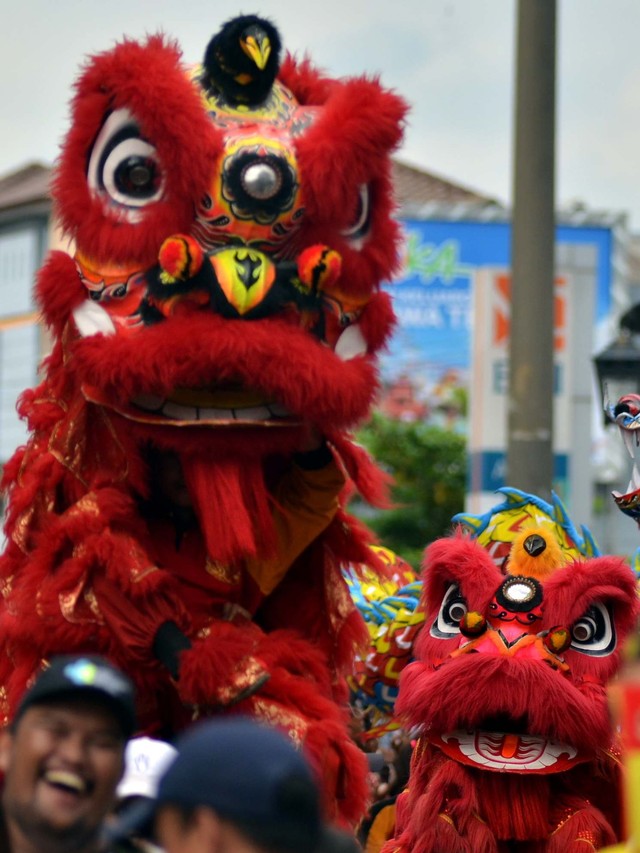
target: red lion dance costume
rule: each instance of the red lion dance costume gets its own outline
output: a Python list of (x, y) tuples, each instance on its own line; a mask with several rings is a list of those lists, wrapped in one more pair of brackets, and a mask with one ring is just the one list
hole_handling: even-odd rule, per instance
[[(79, 80), (54, 184), (55, 207), (76, 254), (52, 252), (37, 278), (37, 298), (55, 342), (40, 387), (23, 395), (20, 406), (32, 436), (5, 468), (4, 483), (9, 495), (6, 550), (0, 561), (2, 588), (0, 682), (9, 716), (28, 681), (53, 653), (101, 651), (131, 674), (139, 691), (141, 725), (150, 732), (170, 734), (204, 713), (245, 713), (282, 727), (307, 751), (324, 780), (328, 812), (348, 822), (359, 818), (366, 795), (362, 756), (348, 739), (341, 705), (355, 644), (367, 636), (341, 575), (341, 565), (364, 561), (366, 535), (337, 505), (345, 473), (368, 500), (381, 496), (378, 472), (347, 433), (367, 413), (377, 389), (376, 354), (388, 337), (394, 320), (388, 297), (378, 290), (397, 265), (398, 228), (391, 218), (390, 154), (400, 141), (406, 105), (372, 79), (333, 80), (289, 56), (279, 65), (279, 35), (269, 22), (250, 15), (229, 21), (209, 43), (202, 67), (184, 69), (176, 45), (158, 35), (141, 44), (127, 40), (91, 59)], [(306, 448), (317, 432), (327, 441)]]
[(408, 789), (398, 800), (395, 838), (385, 844), (385, 853), (499, 853), (516, 850), (531, 853), (578, 853), (614, 842), (619, 829), (617, 786), (619, 765), (604, 687), (620, 665), (620, 646), (633, 628), (638, 612), (636, 581), (629, 567), (618, 557), (596, 557), (578, 562), (568, 561), (548, 528), (525, 528), (515, 540), (503, 573), (482, 546), (461, 534), (434, 543), (426, 551), (423, 602), (427, 621), (414, 646), (417, 660), (403, 670), (396, 711), (419, 729)]

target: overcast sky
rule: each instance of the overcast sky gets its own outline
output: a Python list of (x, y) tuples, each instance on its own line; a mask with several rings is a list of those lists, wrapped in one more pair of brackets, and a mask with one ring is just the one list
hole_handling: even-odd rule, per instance
[[(400, 158), (507, 203), (511, 200), (512, 166), (512, 121), (516, 0), (246, 0), (240, 5), (207, 0), (4, 0), (0, 28), (0, 175), (31, 161), (53, 162), (67, 125), (71, 86), (85, 55), (106, 49), (124, 34), (136, 37), (161, 29), (179, 39), (186, 62), (199, 61), (209, 38), (221, 22), (239, 12), (264, 14), (278, 24), (286, 49), (298, 54), (308, 52), (317, 65), (337, 76), (371, 71), (410, 101), (411, 114)], [(558, 46), (557, 197), (559, 205), (581, 200), (591, 208), (628, 212), (631, 226), (640, 232), (640, 2), (636, 0), (558, 0)]]

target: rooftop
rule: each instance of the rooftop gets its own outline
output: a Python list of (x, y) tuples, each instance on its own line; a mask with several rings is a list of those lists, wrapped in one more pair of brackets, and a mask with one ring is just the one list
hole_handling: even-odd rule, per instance
[(10, 173), (0, 177), (0, 209), (12, 208), (35, 202), (47, 201), (49, 197), (49, 184), (51, 176), (51, 168), (41, 163), (32, 162)]

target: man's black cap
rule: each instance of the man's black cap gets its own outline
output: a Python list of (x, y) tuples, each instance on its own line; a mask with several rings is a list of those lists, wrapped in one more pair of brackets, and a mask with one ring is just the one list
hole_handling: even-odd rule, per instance
[(127, 676), (103, 657), (92, 655), (85, 656), (60, 656), (52, 659), (49, 666), (38, 675), (34, 683), (24, 694), (14, 717), (14, 724), (18, 722), (21, 716), (31, 707), (67, 697), (81, 696), (93, 699), (110, 710), (121, 726), (125, 739), (130, 738), (136, 728), (135, 694), (133, 685)]

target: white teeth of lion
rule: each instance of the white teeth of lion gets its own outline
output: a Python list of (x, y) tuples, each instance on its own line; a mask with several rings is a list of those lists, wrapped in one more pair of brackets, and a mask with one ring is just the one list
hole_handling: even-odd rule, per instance
[(633, 460), (635, 457), (634, 448), (636, 445), (636, 440), (635, 431), (625, 430), (621, 430), (624, 443), (630, 456)]
[(236, 419), (241, 420), (260, 421), (267, 420), (271, 414), (269, 409), (265, 406), (259, 406), (257, 407), (251, 407), (235, 409), (234, 412)]
[(337, 341), (334, 350), (335, 354), (343, 361), (349, 360), (357, 356), (366, 354), (367, 350), (367, 344), (358, 324), (353, 324), (344, 330)]
[(168, 418), (175, 420), (193, 421), (197, 420), (197, 407), (185, 406), (169, 401), (162, 406), (162, 413)]
[(151, 394), (140, 394), (132, 399), (132, 403), (138, 407), (148, 411), (159, 411), (164, 402), (164, 398)]
[(107, 335), (111, 335), (115, 334), (115, 327), (110, 317), (104, 309), (96, 302), (92, 300), (86, 300), (73, 310), (72, 315), (79, 333), (83, 337), (89, 337), (101, 333)]
[(85, 781), (78, 775), (71, 772), (59, 770), (53, 770), (45, 772), (45, 780), (51, 784), (57, 784), (76, 791), (79, 793), (84, 793), (86, 786)]
[(274, 403), (269, 405), (269, 409), (271, 414), (276, 417), (287, 417), (291, 416), (291, 411), (284, 406), (278, 403)]

